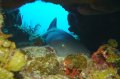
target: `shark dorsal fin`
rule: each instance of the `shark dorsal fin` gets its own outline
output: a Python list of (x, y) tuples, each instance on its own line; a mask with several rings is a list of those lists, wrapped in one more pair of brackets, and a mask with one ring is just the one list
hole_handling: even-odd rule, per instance
[(57, 27), (57, 18), (54, 18), (50, 24), (48, 29), (46, 30), (48, 31), (52, 29)]

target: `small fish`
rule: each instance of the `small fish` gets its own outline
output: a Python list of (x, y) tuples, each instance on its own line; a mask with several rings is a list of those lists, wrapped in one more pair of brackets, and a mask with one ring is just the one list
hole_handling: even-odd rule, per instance
[(54, 48), (55, 49), (58, 56), (62, 56), (62, 57), (66, 56), (70, 54), (78, 54), (79, 53), (84, 54), (89, 56), (90, 52), (83, 44), (78, 41), (71, 35), (62, 30), (58, 29), (57, 30), (56, 22), (57, 24), (57, 19), (55, 18), (51, 23), (47, 31), (42, 37), (44, 40), (46, 44), (47, 45), (48, 45)]

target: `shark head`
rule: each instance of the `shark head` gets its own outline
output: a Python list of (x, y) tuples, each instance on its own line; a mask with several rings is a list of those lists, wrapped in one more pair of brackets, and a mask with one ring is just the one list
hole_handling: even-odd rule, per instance
[(71, 35), (64, 31), (60, 29), (58, 29), (56, 25), (57, 25), (57, 19), (56, 18), (54, 19), (53, 20), (50, 25), (49, 28), (48, 28), (46, 33), (42, 36), (44, 40), (44, 41), (46, 44), (47, 45), (51, 46), (55, 49), (58, 56), (66, 56), (66, 55), (78, 53), (78, 52), (88, 54), (89, 53), (89, 49), (88, 51), (87, 49), (83, 44), (79, 42)]

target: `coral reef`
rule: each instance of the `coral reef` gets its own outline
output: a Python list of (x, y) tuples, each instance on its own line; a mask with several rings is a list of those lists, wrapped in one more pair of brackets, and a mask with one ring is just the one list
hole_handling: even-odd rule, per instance
[(54, 50), (55, 49), (49, 46), (29, 46), (27, 47), (21, 48), (19, 49), (25, 51), (26, 54), (30, 57), (36, 58), (37, 57), (42, 57), (46, 55), (47, 54), (53, 53), (56, 54), (56, 51)]
[(0, 11), (0, 28), (2, 28), (3, 27), (4, 19), (3, 15)]
[(114, 63), (117, 62), (115, 61), (119, 59), (120, 55), (120, 54), (116, 53), (116, 52), (120, 51), (117, 49), (118, 44), (116, 40), (112, 39), (108, 40), (108, 43), (106, 44), (101, 45), (96, 52), (93, 53), (92, 58), (93, 62), (96, 62), (94, 63), (100, 67), (101, 67), (101, 66), (106, 64), (108, 66), (114, 66)]
[(120, 60), (120, 54), (118, 52), (120, 51), (117, 49), (118, 43), (116, 40), (112, 39), (108, 40), (108, 43), (106, 44), (101, 45), (96, 52), (93, 53), (92, 58), (93, 64), (92, 66), (94, 71), (91, 71), (92, 77), (91, 79), (118, 79), (120, 78), (119, 74)]
[(26, 59), (25, 56), (22, 51), (18, 50), (16, 50), (13, 56), (9, 62), (7, 63), (6, 68), (7, 70), (12, 71), (18, 71), (22, 69), (22, 67), (24, 67), (26, 63)]
[[(15, 71), (20, 71), (24, 66), (26, 63), (26, 57), (23, 51), (16, 49), (15, 43), (10, 41), (6, 39), (3, 38), (5, 37), (0, 36), (0, 66), (1, 70), (0, 68), (0, 73), (4, 75), (2, 76), (0, 76), (0, 79), (6, 79), (7, 79), (8, 76), (8, 79), (14, 79), (12, 77), (13, 74), (12, 71), (17, 72)], [(10, 78), (9, 76), (10, 73)], [(4, 77), (5, 75), (5, 78)]]
[(0, 78), (3, 79), (17, 79), (15, 78), (14, 77), (15, 73), (14, 75), (13, 71), (15, 72), (17, 71), (20, 75), (22, 79), (119, 79), (120, 77), (120, 55), (115, 52), (120, 50), (117, 50), (117, 42), (114, 41), (116, 40), (112, 40), (112, 44), (109, 40), (108, 44), (105, 44), (99, 47), (97, 51), (93, 53), (92, 57), (91, 59), (86, 57), (85, 55), (79, 54), (71, 54), (65, 57), (59, 57), (56, 55), (56, 51), (52, 47), (48, 46), (30, 46), (22, 48), (16, 49), (16, 47), (15, 43), (10, 41), (2, 36), (0, 38), (0, 55)]
[(42, 47), (35, 46), (37, 47), (31, 46), (32, 47), (20, 48), (25, 51), (28, 56), (28, 59), (27, 64), (24, 68), (20, 73), (24, 76), (25, 79), (26, 77), (31, 79), (33, 78), (37, 79), (35, 78), (41, 78), (46, 79), (46, 76), (52, 76), (50, 77), (55, 78), (55, 76), (52, 75), (56, 75), (56, 77), (58, 79), (62, 77), (63, 75), (63, 79), (69, 79), (67, 78), (73, 79), (78, 77), (80, 79), (81, 76), (80, 75), (81, 71), (87, 67), (87, 60), (85, 56), (80, 54), (71, 55), (73, 54), (66, 56), (68, 57), (63, 58), (59, 57), (56, 55), (56, 51), (52, 47), (48, 46), (40, 46)]
[(57, 61), (57, 57), (53, 54), (47, 54), (43, 57), (39, 57), (35, 58), (32, 60), (30, 62), (26, 67), (25, 69), (28, 73), (32, 73), (33, 74), (37, 72), (38, 73), (41, 75), (45, 75), (43, 74), (50, 75), (54, 75), (58, 73), (59, 69), (59, 62)]
[(59, 61), (57, 60), (57, 56), (55, 51), (52, 47), (46, 46), (45, 46), (37, 47), (39, 46), (33, 47), (34, 46), (30, 47), (22, 48), (22, 51), (23, 49), (26, 53), (28, 57), (27, 63), (23, 70), (22, 69), (21, 73), (25, 79), (27, 77), (31, 79), (31, 77), (37, 78), (34, 76), (38, 75), (36, 76), (41, 77), (44, 75), (48, 75), (47, 76), (51, 75), (55, 75), (59, 73)]
[(0, 44), (1, 42), (0, 49), (0, 66), (4, 66), (4, 68), (8, 69), (6, 70), (14, 71), (18, 71), (24, 66), (26, 61), (25, 56), (23, 53), (23, 51), (19, 50), (16, 49), (16, 47), (15, 43), (8, 40), (3, 37), (5, 36), (1, 37), (3, 36), (0, 36)]
[[(80, 54), (71, 54), (65, 57), (58, 57), (54, 48), (49, 46), (30, 46), (17, 49), (15, 43), (7, 39), (12, 36), (11, 34), (9, 35), (2, 33), (1, 29), (0, 31), (0, 79), (120, 79), (120, 55), (119, 53), (120, 51), (117, 49), (118, 43), (116, 40), (112, 39), (108, 40), (108, 42), (107, 43), (100, 46), (97, 51), (96, 51), (92, 54), (91, 58), (88, 58), (87, 56)], [(3, 19), (4, 19), (2, 14), (0, 14), (0, 30), (3, 26)], [(38, 45), (41, 40), (39, 40), (34, 43)], [(18, 77), (15, 76), (19, 75), (18, 76)]]
[[(26, 63), (26, 57), (24, 53), (23, 52), (23, 51), (16, 49), (16, 47), (15, 43), (7, 39), (8, 38), (12, 35), (3, 34), (5, 33), (0, 32), (0, 79), (14, 79), (14, 76), (13, 72), (19, 71), (23, 68)], [(2, 25), (0, 29), (3, 27)]]
[(4, 37), (0, 37), (1, 38), (0, 41), (1, 45), (0, 43), (0, 66), (1, 70), (0, 68), (0, 73), (4, 75), (2, 76), (0, 76), (0, 79), (13, 79), (13, 75), (15, 75), (11, 72), (15, 71), (13, 72), (19, 71), (23, 68), (26, 63), (26, 57), (23, 52), (23, 51), (16, 49), (15, 43), (3, 38)]
[(0, 67), (0, 79), (15, 79), (13, 78), (14, 74), (13, 73), (8, 71), (5, 69)]
[(81, 74), (81, 71), (87, 67), (87, 59), (82, 55), (81, 54), (75, 55), (71, 55), (73, 54), (69, 55), (66, 57), (65, 58), (63, 62), (63, 63), (65, 67), (65, 74), (69, 76), (71, 78), (69, 79), (74, 79), (78, 78), (81, 79), (80, 72)]
[(90, 79), (111, 79), (115, 78), (116, 79), (115, 77), (116, 73), (116, 70), (112, 68), (107, 68), (107, 69), (99, 71), (100, 70), (97, 70), (92, 73), (91, 72), (92, 76), (90, 76)]

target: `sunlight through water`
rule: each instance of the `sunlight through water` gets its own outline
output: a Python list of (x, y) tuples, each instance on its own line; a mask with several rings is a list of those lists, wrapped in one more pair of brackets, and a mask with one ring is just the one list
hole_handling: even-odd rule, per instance
[(68, 17), (69, 12), (64, 9), (61, 5), (53, 4), (54, 3), (45, 2), (38, 0), (36, 1), (31, 3), (27, 3), (19, 8), (21, 17), (22, 19), (22, 25), (19, 27), (23, 30), (27, 32), (28, 32), (28, 34), (32, 36), (36, 36), (36, 35), (40, 36), (47, 32), (47, 28), (48, 29), (50, 24), (54, 18), (57, 18), (57, 28), (63, 30), (68, 33), (71, 34), (71, 32), (67, 29), (70, 27), (68, 23), (67, 17)]

